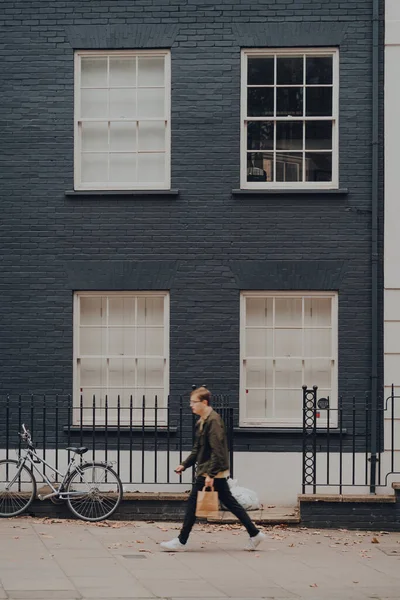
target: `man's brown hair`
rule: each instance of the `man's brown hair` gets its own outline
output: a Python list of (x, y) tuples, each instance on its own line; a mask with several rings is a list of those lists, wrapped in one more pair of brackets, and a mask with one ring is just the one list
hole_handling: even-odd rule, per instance
[(202, 401), (207, 401), (209, 406), (211, 403), (211, 393), (208, 389), (204, 387), (200, 387), (192, 391), (190, 397), (194, 396), (194, 395), (198, 396), (198, 399)]

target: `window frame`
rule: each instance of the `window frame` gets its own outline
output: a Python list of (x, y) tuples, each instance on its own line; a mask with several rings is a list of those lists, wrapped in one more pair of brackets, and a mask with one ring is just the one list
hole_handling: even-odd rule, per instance
[[(331, 411), (329, 421), (330, 428), (337, 426), (338, 393), (338, 329), (339, 325), (338, 316), (338, 292), (324, 291), (252, 291), (240, 291), (240, 372), (239, 395), (239, 426), (244, 428), (255, 427), (274, 427), (278, 428), (287, 427), (301, 429), (303, 425), (301, 412), (299, 419), (246, 418), (247, 396), (246, 398), (245, 343), (246, 303), (246, 299), (250, 297), (261, 298), (315, 298), (328, 297), (332, 298), (331, 305), (332, 357), (331, 363), (333, 360), (330, 403)], [(325, 411), (321, 411), (321, 415), (316, 422), (319, 428), (327, 426), (327, 417)], [(300, 396), (303, 389), (299, 389)], [(303, 356), (302, 363), (305, 360)]]
[[(250, 190), (293, 190), (338, 189), (339, 185), (339, 57), (339, 49), (334, 47), (322, 47), (320, 48), (254, 48), (241, 50), (241, 71), (240, 134), (240, 153), (241, 157), (240, 174), (240, 183), (241, 189)], [(291, 56), (300, 54), (311, 56), (317, 56), (332, 55), (333, 59), (332, 87), (333, 91), (332, 106), (332, 118), (320, 117), (281, 117), (247, 117), (247, 93), (248, 57), (260, 56), (259, 57)], [(268, 121), (303, 122), (307, 120), (320, 121), (332, 121), (332, 181), (328, 182), (247, 182), (247, 123), (249, 121)], [(276, 82), (274, 82), (274, 90), (276, 90)]]
[[(163, 297), (164, 301), (164, 317), (163, 321), (164, 333), (164, 362), (163, 397), (158, 398), (158, 408), (168, 408), (169, 389), (170, 381), (170, 295), (168, 291), (104, 291), (75, 291), (73, 295), (73, 404), (74, 411), (73, 420), (73, 424), (80, 424), (78, 409), (81, 403), (80, 380), (78, 370), (78, 360), (83, 357), (79, 354), (80, 340), (80, 299), (83, 297), (128, 297), (132, 298), (149, 297)], [(166, 425), (168, 420), (167, 411), (162, 411), (156, 415), (158, 425)], [(130, 423), (130, 418), (123, 419), (123, 411), (121, 411), (121, 425), (126, 425)], [(142, 425), (142, 418), (136, 418), (134, 414), (132, 423)], [(104, 425), (104, 418), (96, 418), (96, 425)], [(88, 425), (92, 425), (92, 418), (85, 419), (83, 424)], [(146, 425), (150, 425), (155, 421), (147, 416), (146, 421)], [(109, 405), (109, 411), (115, 410), (115, 405)], [(112, 425), (116, 425), (111, 418), (107, 422)], [(104, 358), (104, 355), (98, 355), (98, 358)], [(137, 389), (137, 383), (133, 389)]]
[[(74, 52), (74, 190), (79, 191), (125, 191), (148, 190), (166, 190), (171, 188), (171, 54), (170, 50), (80, 50)], [(153, 182), (145, 183), (141, 182), (136, 185), (132, 182), (116, 183), (90, 183), (86, 184), (82, 182), (81, 161), (81, 137), (79, 133), (79, 124), (82, 120), (80, 114), (81, 80), (81, 58), (86, 57), (109, 57), (107, 56), (117, 57), (159, 57), (163, 56), (165, 61), (165, 80), (164, 84), (165, 90), (165, 120), (166, 125), (165, 136), (165, 177), (164, 182)], [(125, 119), (120, 121), (139, 122), (145, 119)], [(93, 121), (107, 122), (114, 119), (108, 119), (98, 118)], [(153, 119), (161, 121), (163, 119)]]

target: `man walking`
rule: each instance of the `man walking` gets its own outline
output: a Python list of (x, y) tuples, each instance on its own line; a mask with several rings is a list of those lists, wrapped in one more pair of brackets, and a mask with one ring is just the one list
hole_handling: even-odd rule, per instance
[(185, 550), (188, 538), (196, 519), (196, 512), (197, 494), (205, 487), (213, 487), (218, 493), (219, 498), (226, 508), (232, 512), (241, 522), (245, 526), (250, 537), (245, 550), (254, 551), (265, 538), (265, 534), (258, 530), (244, 509), (232, 495), (227, 480), (229, 473), (229, 459), (227, 442), (224, 424), (221, 418), (210, 405), (211, 395), (208, 389), (202, 387), (192, 391), (190, 399), (190, 405), (192, 412), (200, 417), (197, 423), (195, 441), (192, 451), (188, 458), (174, 470), (179, 474), (197, 462), (196, 479), (188, 500), (186, 513), (181, 531), (178, 537), (168, 542), (161, 543), (161, 549), (172, 552)]

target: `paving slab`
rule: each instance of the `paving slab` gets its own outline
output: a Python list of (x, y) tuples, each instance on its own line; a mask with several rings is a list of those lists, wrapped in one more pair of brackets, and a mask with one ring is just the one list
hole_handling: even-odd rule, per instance
[(331, 600), (339, 598), (346, 600), (400, 600), (400, 562), (398, 553), (393, 551), (400, 547), (400, 534), (306, 529), (298, 527), (265, 526), (266, 542), (254, 553), (243, 551), (248, 535), (237, 523), (214, 525), (200, 522), (195, 527), (186, 553), (160, 552), (160, 542), (176, 536), (180, 527), (177, 523), (109, 522), (94, 525), (74, 520), (40, 519), (26, 517), (0, 521), (0, 599), (19, 600), (124, 600), (132, 597), (138, 600), (222, 600)]
[(9, 600), (79, 600), (82, 598), (81, 594), (77, 591), (70, 591), (66, 592), (58, 590), (14, 590), (8, 595)]

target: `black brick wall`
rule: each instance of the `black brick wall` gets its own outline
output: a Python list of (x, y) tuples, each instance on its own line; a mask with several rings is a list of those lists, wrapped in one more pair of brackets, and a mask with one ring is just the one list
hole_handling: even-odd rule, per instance
[(303, 526), (319, 528), (327, 528), (344, 527), (350, 529), (377, 531), (400, 531), (400, 494), (396, 491), (395, 497), (397, 501), (393, 503), (383, 502), (374, 502), (370, 503), (366, 502), (348, 501), (344, 502), (310, 501), (300, 501), (300, 513), (301, 523)]
[[(370, 388), (371, 307), (370, 303), (371, 151), (371, 0), (291, 0), (223, 0), (219, 3), (207, 0), (93, 0), (87, 1), (3, 0), (0, 28), (1, 149), (0, 386), (3, 392), (70, 393), (72, 389), (72, 297), (74, 289), (171, 289), (171, 394), (186, 393), (193, 383), (207, 383), (215, 393), (229, 393), (237, 406), (239, 382), (239, 292), (242, 286), (253, 289), (338, 289), (340, 293), (339, 357), (339, 384), (341, 393), (361, 395)], [(277, 44), (288, 46), (310, 44), (340, 44), (340, 188), (349, 188), (349, 195), (234, 196), (231, 190), (239, 188), (240, 85), (240, 45)], [(137, 47), (172, 46), (172, 187), (181, 190), (178, 197), (66, 197), (64, 191), (73, 189), (73, 48)], [(284, 450), (301, 447), (292, 438), (264, 440), (257, 437), (257, 442), (243, 440), (243, 448)]]

